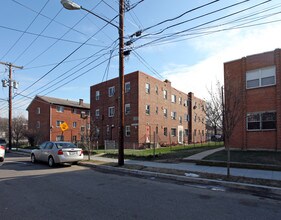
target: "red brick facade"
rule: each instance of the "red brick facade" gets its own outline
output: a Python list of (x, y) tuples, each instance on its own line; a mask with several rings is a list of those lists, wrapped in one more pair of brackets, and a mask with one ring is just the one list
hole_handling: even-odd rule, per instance
[[(225, 63), (224, 65), (225, 87), (232, 86), (238, 88), (241, 92), (241, 108), (237, 108), (236, 111), (241, 111), (243, 116), (235, 128), (230, 139), (229, 146), (232, 148), (247, 150), (281, 150), (281, 68), (281, 64), (280, 49), (274, 51), (248, 56), (241, 59)], [(230, 98), (226, 92), (225, 96), (227, 104)]]
[[(28, 107), (28, 129), (33, 131), (37, 136), (39, 138), (39, 142), (47, 141), (51, 140), (52, 141), (60, 140), (76, 142), (77, 141), (81, 141), (81, 137), (86, 136), (86, 127), (89, 131), (89, 124), (90, 118), (86, 119), (81, 118), (81, 112), (85, 112), (88, 116), (90, 111), (89, 104), (84, 104), (82, 98), (77, 102), (66, 100), (48, 97), (42, 96), (36, 96)], [(63, 132), (58, 124), (64, 122), (68, 125), (68, 129)]]
[[(125, 107), (125, 148), (143, 147), (149, 143), (157, 142), (162, 145), (170, 144), (199, 142), (205, 140), (205, 115), (202, 109), (206, 103), (195, 97), (192, 93), (186, 94), (177, 90), (171, 86), (171, 82), (165, 80), (164, 82), (138, 71), (125, 75), (125, 105), (131, 107), (128, 113)], [(99, 143), (103, 144), (105, 140), (118, 140), (118, 88), (118, 78), (110, 80), (91, 87), (91, 113), (93, 124), (92, 129), (98, 129), (97, 135)], [(115, 110), (114, 116), (109, 116), (109, 110), (113, 106)], [(114, 94), (110, 98), (109, 91), (112, 87), (116, 88)], [(195, 122), (191, 123), (188, 119), (196, 116)], [(199, 107), (189, 108), (191, 102), (194, 105)], [(126, 87), (131, 88), (126, 91)]]

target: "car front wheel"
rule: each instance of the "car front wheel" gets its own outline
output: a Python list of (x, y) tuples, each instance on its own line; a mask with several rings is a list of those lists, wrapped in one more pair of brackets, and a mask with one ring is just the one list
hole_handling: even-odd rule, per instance
[(53, 157), (49, 157), (48, 159), (48, 163), (49, 167), (54, 167), (55, 163)]
[(36, 162), (36, 159), (34, 154), (32, 154), (31, 157), (31, 162), (34, 163)]

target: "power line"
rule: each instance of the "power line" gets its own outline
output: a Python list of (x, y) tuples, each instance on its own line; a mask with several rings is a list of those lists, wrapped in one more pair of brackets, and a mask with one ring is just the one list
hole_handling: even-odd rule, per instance
[(268, 0), (263, 2), (247, 8), (243, 9), (227, 15), (217, 18), (212, 20), (195, 26), (187, 29), (170, 34), (167, 35), (151, 41), (140, 46), (141, 47), (152, 44), (159, 41), (173, 37), (174, 37), (182, 33), (184, 33), (199, 27), (205, 26), (205, 25), (216, 22), (223, 19), (233, 16), (237, 14), (241, 13), (259, 6), (266, 3), (270, 2), (272, 0)]
[[(104, 26), (90, 37), (82, 44), (73, 51), (68, 55), (61, 61), (50, 70), (37, 80), (21, 92), (22, 93), (26, 91), (28, 89), (33, 86), (49, 74), (60, 65), (71, 56), (77, 51), (86, 43), (93, 37), (97, 34), (110, 23), (106, 23)], [(116, 16), (111, 20), (113, 20), (118, 16)]]
[[(25, 32), (25, 34), (36, 36), (49, 39), (61, 41), (72, 43), (79, 44), (83, 44), (80, 42), (76, 41), (67, 39), (59, 38), (51, 36), (44, 35), (31, 32), (26, 31), (26, 32), (22, 30), (17, 29), (1, 25), (0, 24), (0, 28), (9, 30), (17, 32), (23, 33)], [(104, 47), (101, 45), (87, 43), (86, 45), (98, 47)]]
[(42, 12), (49, 2), (51, 0), (47, 0), (43, 7), (42, 7), (40, 11), (31, 22), (25, 30), (21, 35), (16, 41), (7, 51), (1, 58), (0, 60), (3, 60), (4, 56), (5, 58), (6, 56), (15, 46), (21, 39), (25, 33), (31, 26), (35, 21), (38, 17), (40, 12), (41, 13)]
[(144, 65), (152, 72), (158, 77), (163, 78), (161, 79), (165, 79), (165, 77), (164, 77), (149, 64), (148, 63), (145, 59), (134, 50), (132, 51), (133, 53), (142, 64)]
[[(34, 10), (31, 8), (15, 0), (11, 0), (15, 3), (37, 14), (38, 14), (43, 17), (49, 19), (47, 20), (51, 20), (53, 19), (43, 14), (38, 12), (39, 11)], [(66, 29), (70, 29), (84, 36), (86, 36), (86, 34), (75, 29), (73, 29), (70, 27), (58, 21), (54, 20), (54, 22), (62, 26), (68, 28)]]

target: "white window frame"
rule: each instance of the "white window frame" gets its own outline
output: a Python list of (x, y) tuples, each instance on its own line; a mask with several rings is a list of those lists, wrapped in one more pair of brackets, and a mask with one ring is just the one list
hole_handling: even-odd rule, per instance
[(58, 106), (60, 105), (56, 106), (56, 111), (62, 113), (64, 112), (64, 106)]
[[(246, 125), (247, 131), (254, 131), (271, 130), (276, 130), (277, 128), (277, 118), (276, 111), (268, 111), (264, 112), (255, 112), (247, 113), (246, 121)], [(263, 114), (267, 114), (268, 113), (274, 113), (275, 115), (275, 120), (263, 120)], [(275, 128), (265, 128), (264, 129), (263, 124), (267, 122), (271, 122), (275, 123)], [(252, 128), (254, 129), (249, 128), (249, 123), (257, 123), (259, 126), (259, 128)], [(251, 115), (255, 115), (257, 118), (257, 120), (249, 120), (249, 118)]]
[(95, 114), (96, 117), (99, 117), (100, 115), (100, 109), (96, 109)]
[(125, 93), (131, 92), (130, 91), (131, 89), (130, 82), (126, 82), (125, 85)]
[(172, 137), (176, 137), (177, 135), (177, 129), (175, 128), (171, 128), (171, 135)]
[(163, 114), (166, 119), (168, 116), (168, 111), (165, 107), (163, 110)]
[(108, 90), (108, 96), (110, 97), (114, 96), (115, 92), (115, 86), (111, 86), (113, 87), (109, 87)]
[(73, 128), (76, 128), (77, 126), (77, 122), (73, 122), (72, 125)]
[(100, 91), (98, 89), (95, 94), (95, 98), (96, 100), (100, 100)]
[(38, 115), (42, 112), (41, 111), (40, 107), (37, 107), (36, 111), (36, 115), (37, 113)]
[(131, 136), (131, 132), (130, 128), (132, 128), (130, 126), (126, 126), (125, 129), (125, 135), (126, 137), (130, 137)]
[(145, 85), (145, 90), (147, 94), (150, 94), (150, 85), (151, 84), (147, 83)]
[(172, 103), (176, 103), (176, 95), (171, 95), (171, 101)]
[(168, 98), (168, 91), (167, 90), (163, 90), (163, 98), (167, 100)]
[(171, 118), (172, 120), (176, 120), (176, 114), (177, 116), (176, 112), (173, 112), (172, 110), (171, 114)]
[(115, 113), (115, 107), (114, 106), (112, 107), (108, 107), (108, 117), (114, 117)]
[(150, 115), (150, 105), (146, 105), (145, 107), (145, 111), (146, 115)]
[(130, 114), (131, 110), (130, 104), (128, 103), (129, 104), (125, 104), (125, 115), (126, 115)]
[[(264, 87), (276, 85), (276, 67), (274, 66), (271, 66), (263, 68), (247, 71), (246, 74), (246, 89), (251, 89)], [(269, 83), (263, 84), (263, 80), (267, 78), (272, 78), (272, 77), (274, 78), (273, 83)], [(251, 81), (255, 81), (257, 85), (249, 85), (249, 81), (250, 83)]]
[(56, 127), (60, 127), (61, 124), (65, 122), (64, 121), (58, 120), (56, 122)]

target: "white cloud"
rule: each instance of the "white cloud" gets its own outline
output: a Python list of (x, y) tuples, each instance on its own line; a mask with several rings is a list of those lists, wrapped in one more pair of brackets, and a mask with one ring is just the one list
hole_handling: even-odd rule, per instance
[(270, 51), (281, 47), (279, 31), (281, 28), (281, 24), (273, 24), (266, 26), (258, 26), (254, 28), (242, 30), (237, 30), (228, 32), (224, 32), (203, 38), (199, 38), (193, 42), (193, 50), (199, 53), (205, 53), (208, 57), (199, 61), (193, 65), (189, 66), (182, 64), (172, 64), (165, 68), (164, 75), (172, 82), (172, 86), (184, 92), (193, 92), (197, 97), (204, 98), (208, 98), (208, 93), (206, 88), (210, 88), (211, 85), (215, 85), (218, 80), (223, 83), (223, 63), (250, 55)]

